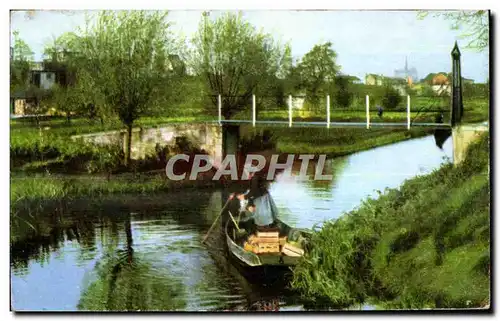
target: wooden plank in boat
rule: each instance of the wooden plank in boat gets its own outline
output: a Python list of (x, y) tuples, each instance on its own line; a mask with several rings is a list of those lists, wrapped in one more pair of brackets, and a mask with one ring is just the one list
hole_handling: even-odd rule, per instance
[(257, 243), (274, 243), (279, 244), (279, 237), (259, 237), (255, 239), (256, 244)]
[(282, 249), (282, 253), (289, 256), (300, 256), (304, 255), (304, 250), (290, 244), (291, 243), (286, 243), (283, 247)]
[(249, 236), (248, 241), (250, 244), (267, 243), (278, 243), (280, 242), (279, 237), (274, 237), (264, 236), (266, 237), (261, 236), (259, 237), (254, 235), (250, 235), (252, 236)]
[(259, 238), (269, 238), (267, 237), (274, 238), (279, 238), (279, 231), (257, 231), (256, 236)]

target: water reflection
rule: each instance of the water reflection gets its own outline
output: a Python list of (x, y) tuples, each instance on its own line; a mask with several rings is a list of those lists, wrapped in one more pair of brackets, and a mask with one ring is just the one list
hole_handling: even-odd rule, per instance
[(99, 261), (95, 268), (96, 279), (83, 289), (78, 306), (79, 310), (102, 311), (120, 311), (177, 310), (185, 308), (186, 304), (183, 284), (177, 278), (169, 277), (169, 273), (162, 273), (138, 253), (134, 252), (134, 244), (130, 217), (124, 221), (125, 242), (121, 248), (111, 249), (104, 254), (104, 258)]
[(35, 233), (26, 238), (15, 241), (11, 243), (11, 260), (14, 271), (20, 273), (26, 272), (29, 261), (32, 260), (39, 262), (41, 266), (48, 263), (52, 253), (59, 253), (64, 243), (78, 244), (78, 255), (75, 263), (79, 264), (89, 260), (93, 259), (96, 253), (95, 234), (94, 225), (89, 222), (82, 219), (75, 219), (67, 222), (66, 221), (64, 227), (57, 223), (51, 223), (52, 227), (48, 228), (45, 233)]
[[(330, 183), (309, 181), (300, 181), (290, 177), (278, 176), (277, 180), (271, 186), (271, 192), (286, 222), (299, 228), (311, 228), (316, 224), (320, 224), (326, 220), (339, 217), (342, 213), (350, 211), (360, 204), (362, 200), (369, 196), (376, 197), (378, 191), (383, 191), (386, 187), (393, 188), (397, 187), (406, 180), (415, 176), (429, 173), (452, 158), (452, 139), (447, 140), (441, 149), (435, 145), (433, 135), (416, 139), (357, 153), (344, 158), (331, 160), (324, 173), (333, 175), (333, 179)], [(298, 166), (293, 169), (294, 175), (298, 175)]]
[[(269, 288), (248, 282), (225, 257), (223, 238), (216, 238), (208, 250), (201, 242), (202, 237), (219, 212), (225, 197), (221, 191), (188, 191), (169, 194), (141, 196), (124, 196), (122, 200), (114, 199), (96, 205), (86, 200), (71, 205), (71, 210), (52, 210), (36, 222), (37, 232), (29, 232), (20, 221), (10, 225), (14, 241), (11, 245), (11, 278), (12, 306), (14, 310), (145, 310), (186, 310), (190, 311), (209, 310), (256, 310), (260, 311), (318, 309), (310, 306), (303, 307), (297, 296), (285, 287)], [(430, 136), (345, 157), (328, 163), (323, 174), (333, 174), (333, 181), (299, 181), (281, 176), (271, 186), (271, 192), (281, 210), (281, 218), (293, 226), (309, 228), (327, 219), (335, 218), (358, 205), (367, 195), (376, 196), (376, 190), (399, 186), (406, 178), (430, 172), (451, 156), (451, 140), (446, 141), (441, 151)], [(313, 163), (308, 170), (308, 175), (315, 176)], [(292, 169), (296, 175), (300, 169), (299, 163)]]

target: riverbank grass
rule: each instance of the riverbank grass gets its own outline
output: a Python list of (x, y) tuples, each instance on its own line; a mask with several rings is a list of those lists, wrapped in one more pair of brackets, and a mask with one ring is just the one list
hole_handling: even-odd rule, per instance
[(357, 209), (345, 214), (337, 220), (325, 222), (322, 228), (313, 235), (313, 249), (294, 271), (293, 287), (301, 291), (305, 296), (315, 301), (327, 302), (329, 306), (344, 307), (369, 301), (374, 302), (382, 308), (462, 308), (483, 307), (489, 305), (490, 285), (489, 269), (490, 261), (490, 230), (489, 141), (486, 135), (469, 147), (465, 161), (457, 166), (448, 163), (431, 174), (408, 180), (398, 189), (389, 189), (381, 193), (377, 199), (368, 199)]
[(409, 131), (405, 129), (387, 129), (373, 128), (368, 130), (364, 128), (308, 128), (294, 127), (290, 128), (257, 126), (254, 128), (250, 126), (242, 126), (241, 133), (244, 141), (251, 141), (251, 137), (268, 135), (271, 142), (279, 153), (298, 154), (313, 154), (317, 155), (324, 154), (330, 157), (336, 157), (345, 156), (357, 152), (414, 138), (432, 134), (432, 131), (427, 130), (420, 128), (416, 128)]

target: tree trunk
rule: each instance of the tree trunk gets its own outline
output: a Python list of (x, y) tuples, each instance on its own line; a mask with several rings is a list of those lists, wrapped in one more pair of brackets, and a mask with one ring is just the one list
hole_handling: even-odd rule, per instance
[(129, 167), (130, 165), (131, 153), (132, 133), (132, 124), (128, 124), (130, 125), (127, 125), (126, 147), (125, 152), (125, 156), (124, 163), (126, 167)]
[(68, 124), (71, 124), (71, 117), (70, 112), (67, 112), (66, 115), (66, 119)]

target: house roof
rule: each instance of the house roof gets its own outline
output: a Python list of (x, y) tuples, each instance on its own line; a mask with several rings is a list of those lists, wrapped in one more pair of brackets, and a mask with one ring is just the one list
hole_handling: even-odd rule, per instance
[(448, 77), (446, 75), (442, 74), (436, 74), (432, 79), (432, 84), (435, 85), (445, 85), (449, 83)]

